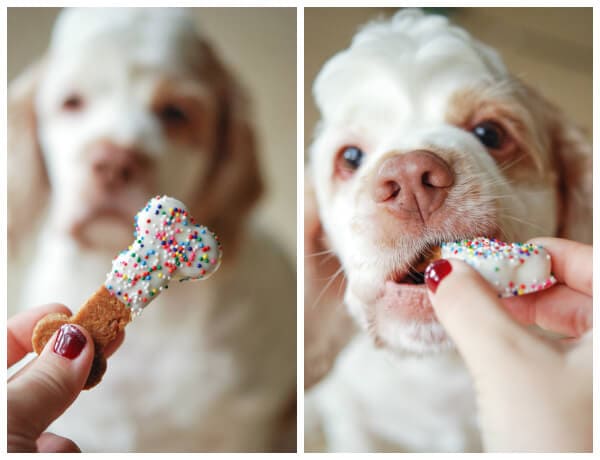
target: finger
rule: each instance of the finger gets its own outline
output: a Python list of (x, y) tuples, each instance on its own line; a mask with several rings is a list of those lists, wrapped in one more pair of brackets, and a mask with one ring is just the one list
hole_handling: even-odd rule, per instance
[(33, 351), (31, 343), (31, 338), (33, 330), (37, 322), (49, 313), (64, 313), (70, 315), (72, 314), (68, 308), (62, 304), (52, 303), (35, 308), (18, 314), (10, 318), (7, 323), (7, 367), (10, 367), (21, 359), (28, 353)]
[(63, 413), (72, 403), (84, 386), (91, 368), (94, 352), (93, 340), (86, 330), (78, 326), (68, 324), (61, 327), (48, 342), (37, 359), (33, 362), (26, 372), (22, 373), (7, 384), (7, 397), (8, 426), (9, 430), (16, 430), (32, 439), (37, 439), (50, 423)]
[(552, 257), (552, 272), (558, 281), (584, 294), (591, 296), (593, 288), (593, 273), (592, 269), (593, 261), (593, 251), (592, 246), (572, 241), (556, 238), (536, 238), (529, 241), (544, 247)]
[(589, 364), (593, 362), (593, 331), (589, 331), (580, 338), (581, 339), (569, 343), (565, 342), (565, 348), (568, 352), (566, 357), (568, 365), (572, 369), (576, 369), (579, 374), (586, 377), (580, 377), (580, 382), (584, 384), (592, 382), (593, 374), (593, 367)]
[[(113, 341), (108, 344), (103, 353), (106, 359), (113, 355), (122, 344), (124, 340), (125, 336), (125, 331), (121, 331)], [(26, 372), (30, 366), (32, 366), (36, 358), (34, 358), (26, 364), (16, 372), (8, 378), (9, 382), (14, 379), (19, 377), (22, 374)]]
[(80, 453), (81, 451), (77, 445), (71, 440), (49, 432), (45, 432), (38, 438), (37, 445), (38, 452), (45, 453)]
[(34, 363), (37, 358), (37, 355), (32, 355), (32, 359), (27, 362), (23, 367), (19, 368), (19, 370), (10, 376), (7, 380), (7, 382), (9, 382), (17, 378), (28, 370)]
[(558, 285), (550, 289), (531, 294), (503, 299), (502, 303), (514, 319), (525, 325), (535, 324), (547, 330), (573, 337), (579, 337), (591, 328), (593, 319), (592, 297), (574, 290), (565, 285)]
[(448, 266), (435, 267), (440, 261), (435, 262), (426, 270), (426, 279), (430, 299), (439, 320), (453, 340), (473, 374), (496, 374), (504, 372), (503, 366), (508, 365), (521, 357), (534, 346), (534, 338), (520, 325), (511, 319), (508, 313), (503, 309), (495, 291), (478, 273), (462, 261), (452, 259), (446, 262), (450, 264), (450, 272), (440, 281), (436, 291), (432, 292), (428, 278), (435, 277), (436, 273), (448, 270)]
[(125, 336), (125, 331), (121, 331), (114, 340), (107, 345), (104, 349), (104, 353), (105, 358), (108, 358), (120, 347), (124, 340)]

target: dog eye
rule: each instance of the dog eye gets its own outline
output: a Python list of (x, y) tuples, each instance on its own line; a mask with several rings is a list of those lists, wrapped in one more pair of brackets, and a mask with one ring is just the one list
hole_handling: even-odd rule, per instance
[(338, 151), (335, 160), (335, 174), (342, 179), (349, 179), (360, 166), (364, 157), (364, 152), (359, 147), (353, 146), (345, 146)]
[(185, 122), (188, 118), (185, 112), (179, 107), (173, 104), (168, 104), (163, 107), (158, 111), (158, 115), (161, 120), (165, 123), (172, 124)]
[(476, 136), (483, 145), (491, 149), (501, 149), (504, 145), (506, 136), (504, 131), (501, 126), (496, 123), (490, 121), (486, 121), (478, 124), (472, 129), (472, 133)]
[(62, 106), (63, 110), (67, 111), (72, 112), (80, 111), (84, 106), (84, 102), (82, 96), (75, 93), (70, 95), (63, 101)]
[(354, 146), (348, 146), (343, 149), (341, 154), (344, 162), (344, 166), (348, 169), (355, 170), (359, 168), (362, 162), (364, 155), (363, 151), (359, 148)]

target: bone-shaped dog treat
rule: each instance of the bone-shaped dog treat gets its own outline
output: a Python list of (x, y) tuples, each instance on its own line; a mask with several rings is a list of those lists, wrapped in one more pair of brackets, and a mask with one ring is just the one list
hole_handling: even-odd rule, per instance
[(555, 284), (556, 280), (551, 273), (551, 257), (543, 247), (533, 244), (507, 243), (496, 240), (481, 237), (470, 240), (442, 243), (441, 248), (441, 257), (446, 259), (451, 258), (461, 259), (470, 265), (494, 286), (500, 297), (507, 297), (528, 294), (549, 288)]
[(95, 345), (95, 356), (91, 371), (84, 388), (88, 389), (99, 383), (107, 367), (103, 352), (105, 347), (112, 342), (131, 320), (137, 315), (168, 286), (170, 281), (202, 280), (207, 278), (218, 269), (222, 255), (218, 237), (205, 227), (195, 224), (184, 204), (174, 198), (156, 196), (135, 217), (135, 240), (129, 248), (121, 252), (113, 261), (111, 270), (107, 275), (105, 283), (71, 318), (64, 314), (50, 314), (40, 320), (34, 329), (32, 341), (34, 351), (39, 354), (54, 332), (65, 323), (74, 323), (82, 326), (92, 335)]

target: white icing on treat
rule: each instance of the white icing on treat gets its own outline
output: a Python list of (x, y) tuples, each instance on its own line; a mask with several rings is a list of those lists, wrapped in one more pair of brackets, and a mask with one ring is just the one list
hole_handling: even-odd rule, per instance
[(134, 243), (123, 251), (113, 260), (112, 269), (107, 275), (105, 285), (108, 290), (119, 298), (136, 315), (164, 290), (171, 280), (185, 281), (190, 279), (199, 280), (206, 279), (219, 268), (222, 256), (221, 247), (217, 236), (205, 227), (195, 224), (183, 203), (168, 196), (158, 196), (151, 199), (148, 203), (135, 217)]
[(497, 240), (480, 237), (472, 240), (465, 240), (441, 244), (441, 257), (445, 259), (461, 259), (470, 265), (494, 286), (500, 297), (507, 297), (526, 294), (539, 291), (550, 287), (557, 282), (551, 272), (551, 257), (543, 247), (534, 244), (506, 243)]

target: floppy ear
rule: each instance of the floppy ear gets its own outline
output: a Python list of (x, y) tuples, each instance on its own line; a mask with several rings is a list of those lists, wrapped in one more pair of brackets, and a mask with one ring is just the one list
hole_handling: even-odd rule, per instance
[(37, 86), (43, 72), (44, 62), (40, 60), (28, 68), (8, 86), (8, 128), (7, 135), (8, 147), (7, 156), (8, 184), (8, 247), (12, 256), (18, 251), (19, 242), (27, 237), (29, 233), (47, 202), (49, 187), (48, 177), (38, 141), (36, 115), (34, 102)]
[(539, 148), (545, 151), (549, 151), (549, 162), (557, 175), (557, 191), (559, 204), (558, 215), (558, 228), (555, 236), (587, 243), (592, 243), (592, 214), (593, 210), (592, 177), (593, 173), (591, 144), (586, 138), (582, 130), (557, 107), (543, 96), (535, 89), (519, 81), (521, 90), (522, 104), (528, 109), (535, 127), (539, 129), (540, 141)]
[(209, 45), (202, 41), (199, 46), (201, 47), (202, 65), (200, 69), (203, 79), (208, 79), (217, 95), (217, 139), (209, 174), (199, 192), (199, 199), (196, 205), (195, 215), (201, 217), (220, 237), (225, 250), (229, 253), (235, 250), (240, 232), (250, 211), (263, 192), (263, 185), (260, 172), (254, 130), (249, 120), (248, 103), (246, 96), (233, 77), (220, 61)]
[(339, 259), (329, 250), (319, 217), (317, 203), (311, 178), (306, 174), (305, 179), (304, 214), (304, 253), (305, 259), (304, 268), (305, 294), (304, 317), (304, 380), (306, 390), (317, 383), (330, 371), (338, 354), (357, 330), (343, 303), (344, 280)]
[(560, 175), (559, 191), (560, 195), (559, 231), (558, 236), (591, 244), (593, 235), (592, 228), (593, 198), (593, 191), (592, 187), (593, 173), (592, 152), (591, 145), (579, 128), (563, 114), (557, 111), (551, 126), (551, 146)]

